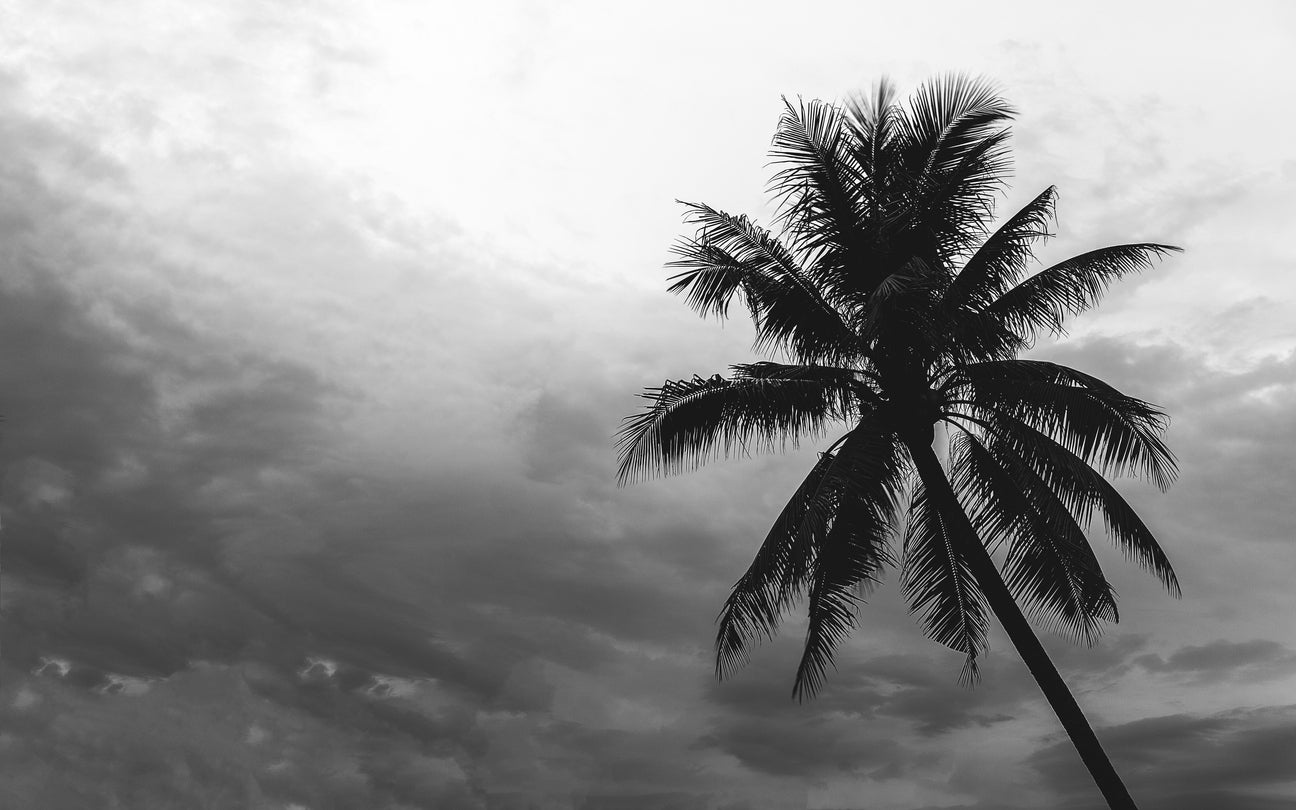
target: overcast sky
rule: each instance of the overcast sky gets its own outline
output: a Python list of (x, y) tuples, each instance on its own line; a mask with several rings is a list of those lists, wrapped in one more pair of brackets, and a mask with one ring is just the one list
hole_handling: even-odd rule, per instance
[(864, 808), (1099, 809), (1098, 794), (1006, 638), (996, 633), (977, 689), (957, 686), (961, 657), (923, 638), (892, 581), (870, 600), (821, 697), (802, 706), (789, 699), (802, 624), (794, 621), (732, 682), (712, 679), (713, 617), (813, 453), (722, 462), (696, 475), (616, 489), (611, 437), (643, 386), (752, 360), (748, 325), (699, 320), (665, 290), (667, 247), (684, 231), (676, 198), (765, 216), (766, 153), (784, 96), (840, 100), (890, 74), (904, 93), (941, 71), (988, 76), (1016, 106), (1016, 173), (1001, 210), (1014, 210), (1051, 183), (1060, 187), (1059, 234), (1041, 253), (1045, 261), (1113, 242), (1154, 240), (1187, 250), (1120, 285), (1061, 342), (1036, 347), (1168, 409), (1182, 477), (1168, 495), (1135, 481), (1121, 485), (1164, 544), (1184, 587), (1179, 601), (1096, 537), (1123, 616), (1094, 649), (1044, 639), (1144, 810), (1269, 809), (1296, 803), (1296, 544), (1293, 539), (1296, 360), (1293, 115), (1296, 15), (1289, 3), (1119, 3), (1048, 4), (496, 3), (14, 0), (0, 4), (0, 404), (2, 443), (0, 805), (35, 808), (485, 808)]

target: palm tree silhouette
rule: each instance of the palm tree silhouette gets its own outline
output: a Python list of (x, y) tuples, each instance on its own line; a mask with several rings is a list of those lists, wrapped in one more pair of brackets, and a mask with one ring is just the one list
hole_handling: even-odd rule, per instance
[[(778, 233), (705, 205), (684, 203), (697, 234), (676, 244), (671, 289), (702, 315), (724, 317), (735, 298), (745, 304), (756, 327), (756, 349), (784, 360), (733, 365), (730, 376), (668, 381), (643, 393), (647, 407), (625, 420), (617, 438), (620, 483), (692, 469), (719, 455), (774, 450), (842, 424), (848, 429), (825, 450), (783, 510), (719, 614), (717, 677), (746, 662), (752, 644), (775, 633), (781, 617), (805, 597), (810, 621), (792, 694), (802, 700), (821, 688), (836, 647), (855, 626), (858, 603), (887, 567), (898, 565), (905, 596), (929, 637), (966, 655), (960, 681), (974, 683), (993, 611), (1036, 679), (1112, 809), (1135, 805), (1021, 609), (1050, 628), (1092, 643), (1104, 621), (1117, 621), (1117, 604), (1084, 531), (1097, 514), (1114, 542), (1178, 596), (1176, 575), (1153, 535), (1105, 476), (1137, 473), (1164, 490), (1175, 477), (1175, 461), (1162, 440), (1166, 417), (1161, 411), (1075, 369), (1019, 357), (1041, 330), (1061, 334), (1065, 317), (1092, 306), (1111, 282), (1178, 248), (1149, 242), (1104, 247), (1028, 274), (1033, 246), (1050, 235), (1056, 191), (1048, 188), (992, 232), (992, 209), (1009, 168), (1008, 123), (1015, 111), (985, 82), (954, 76), (929, 81), (902, 105), (888, 82), (846, 104), (786, 102), (770, 152), (779, 169), (771, 182)], [(933, 447), (937, 422), (949, 433), (944, 464)], [(891, 544), (904, 526), (898, 558)]]

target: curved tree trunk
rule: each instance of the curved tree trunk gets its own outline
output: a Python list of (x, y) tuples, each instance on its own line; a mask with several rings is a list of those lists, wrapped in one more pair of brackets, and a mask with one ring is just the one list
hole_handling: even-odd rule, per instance
[(929, 496), (959, 535), (960, 545), (988, 603), (1046, 697), (1071, 739), (1080, 756), (1112, 810), (1137, 810), (1134, 802), (1069, 690), (1016, 603), (984, 545), (980, 542), (949, 481), (931, 445), (910, 441), (907, 445)]

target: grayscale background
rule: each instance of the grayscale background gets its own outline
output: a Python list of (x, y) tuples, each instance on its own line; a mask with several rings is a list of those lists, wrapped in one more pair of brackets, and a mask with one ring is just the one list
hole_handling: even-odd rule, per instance
[(1111, 243), (1149, 239), (1187, 250), (1115, 288), (1060, 341), (1035, 348), (1166, 408), (1182, 478), (1166, 496), (1137, 481), (1121, 485), (1168, 551), (1184, 588), (1178, 602), (1103, 541), (1123, 619), (1092, 650), (1044, 638), (1144, 810), (1263, 810), (1296, 806), (1295, 466), (1296, 152), (1296, 14), (1288, 2), (1166, 3), (509, 3), (9, 0), (0, 4), (0, 799), (4, 808), (649, 809), (1098, 810), (1098, 794), (1020, 661), (998, 634), (976, 690), (957, 685), (961, 656), (925, 640), (892, 581), (875, 593), (819, 699), (800, 706), (789, 698), (802, 625), (795, 620), (732, 682), (712, 678), (713, 618), (815, 450), (714, 464), (698, 474), (616, 489), (612, 435), (642, 387), (752, 359), (749, 324), (704, 322), (664, 290), (669, 243), (685, 232), (677, 197), (768, 218), (766, 150), (785, 96), (839, 100), (889, 74), (904, 97), (926, 77), (957, 70), (992, 78), (1017, 108), (1015, 178), (1000, 211), (1014, 211), (1050, 183), (1060, 187), (1059, 234), (1040, 254), (1045, 261)]

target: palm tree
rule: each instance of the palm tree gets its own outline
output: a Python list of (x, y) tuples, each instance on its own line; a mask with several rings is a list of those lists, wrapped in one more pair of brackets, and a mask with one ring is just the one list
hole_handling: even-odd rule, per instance
[[(1165, 414), (1072, 367), (1019, 357), (1041, 331), (1061, 334), (1066, 317), (1092, 306), (1110, 283), (1178, 248), (1149, 242), (1100, 248), (1029, 274), (1033, 245), (1049, 237), (1056, 193), (1049, 187), (993, 231), (991, 211), (1009, 170), (1008, 123), (1014, 112), (985, 82), (954, 76), (928, 82), (902, 105), (884, 80), (871, 95), (841, 104), (787, 101), (773, 140), (775, 231), (704, 205), (684, 203), (697, 235), (677, 242), (670, 289), (702, 315), (724, 317), (735, 298), (745, 304), (755, 325), (756, 349), (780, 359), (731, 366), (731, 375), (671, 381), (645, 391), (646, 409), (626, 419), (617, 437), (620, 483), (692, 469), (719, 455), (774, 450), (845, 425), (791, 497), (725, 603), (718, 620), (716, 675), (726, 677), (803, 597), (808, 603), (808, 630), (792, 693), (801, 700), (819, 691), (837, 646), (855, 626), (858, 604), (887, 567), (898, 566), (905, 595), (928, 636), (966, 656), (960, 681), (974, 683), (993, 612), (1033, 674), (1112, 808), (1135, 805), (1023, 613), (1052, 629), (1092, 644), (1105, 621), (1117, 621), (1117, 603), (1084, 532), (1097, 513), (1114, 542), (1178, 596), (1175, 572), (1150, 531), (1105, 477), (1139, 474), (1164, 490), (1175, 477), (1175, 461), (1162, 440)], [(948, 436), (944, 464), (933, 446), (938, 422)]]

